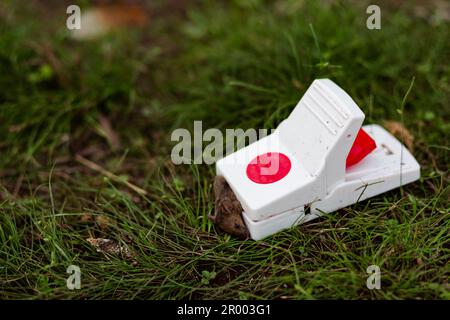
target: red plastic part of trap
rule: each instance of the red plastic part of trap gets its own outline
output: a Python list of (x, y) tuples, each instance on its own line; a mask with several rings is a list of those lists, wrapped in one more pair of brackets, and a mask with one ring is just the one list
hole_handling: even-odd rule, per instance
[[(291, 168), (291, 162), (287, 156), (281, 153), (275, 152), (270, 152), (258, 156), (251, 161), (247, 166), (246, 173), (249, 179), (254, 182), (260, 184), (269, 184), (280, 180), (288, 174)], [(360, 129), (349, 153), (346, 160), (346, 166), (347, 168), (359, 162), (376, 148), (376, 142), (362, 129)]]
[(280, 180), (286, 176), (289, 172), (291, 168), (291, 162), (287, 156), (281, 153), (275, 152), (270, 152), (258, 156), (251, 161), (248, 165), (246, 171), (248, 178), (254, 182), (260, 184), (268, 184), (273, 183)]
[(347, 157), (346, 162), (346, 166), (347, 168), (359, 162), (360, 161), (376, 148), (376, 144), (374, 140), (362, 129), (360, 129), (357, 135), (350, 151)]

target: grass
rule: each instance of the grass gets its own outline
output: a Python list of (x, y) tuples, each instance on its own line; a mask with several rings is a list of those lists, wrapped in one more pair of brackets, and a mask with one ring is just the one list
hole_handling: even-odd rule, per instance
[[(64, 25), (65, 7), (53, 13), (54, 20), (44, 18), (51, 8), (45, 6), (38, 15), (32, 5), (9, 0), (0, 9), (0, 299), (10, 299), (323, 299), (449, 299), (450, 250), (449, 187), (449, 156), (450, 108), (449, 22), (433, 23), (410, 14), (407, 7), (397, 10), (382, 9), (382, 30), (367, 30), (365, 8), (345, 2), (324, 6), (313, 2), (263, 1), (198, 4), (187, 8), (185, 16), (167, 15), (153, 17), (147, 29), (119, 32), (94, 41), (76, 42), (68, 38)], [(414, 135), (414, 154), (421, 165), (421, 180), (260, 241), (240, 241), (216, 229), (206, 217), (213, 209), (212, 184), (215, 166), (199, 165), (174, 166), (170, 161), (170, 132), (179, 127), (192, 129), (194, 120), (203, 120), (203, 128), (275, 128), (289, 113), (313, 79), (328, 76), (347, 91), (367, 115), (365, 123), (382, 123), (386, 119), (402, 122)], [(85, 240), (90, 237), (113, 239), (135, 251), (134, 262), (121, 256), (100, 254)], [(381, 290), (366, 289), (367, 267), (375, 264), (382, 268)], [(81, 290), (66, 289), (66, 268), (72, 264), (81, 267)], [(78, 153), (112, 174), (107, 176), (75, 160)], [(121, 145), (114, 141), (100, 118), (107, 118)], [(146, 195), (135, 192), (125, 184), (125, 180), (147, 191)]]

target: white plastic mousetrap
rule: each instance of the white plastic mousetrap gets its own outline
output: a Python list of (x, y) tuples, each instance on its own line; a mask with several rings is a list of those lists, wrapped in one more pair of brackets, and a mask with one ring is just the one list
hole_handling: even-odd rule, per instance
[(244, 211), (242, 214), (252, 239), (258, 240), (295, 225), (309, 221), (325, 213), (331, 212), (417, 180), (420, 176), (420, 168), (418, 163), (408, 150), (394, 137), (379, 125), (367, 125), (361, 128), (365, 115), (350, 96), (329, 79), (320, 79), (313, 82), (287, 119), (280, 123), (274, 133), (216, 162), (217, 175), (222, 175), (228, 183), (240, 202)]

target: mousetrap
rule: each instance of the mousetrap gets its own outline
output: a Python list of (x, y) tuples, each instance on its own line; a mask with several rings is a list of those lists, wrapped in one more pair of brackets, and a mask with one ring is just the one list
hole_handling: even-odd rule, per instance
[(243, 234), (247, 233), (253, 240), (258, 240), (295, 225), (307, 222), (322, 215), (356, 203), (412, 182), (420, 178), (420, 166), (413, 156), (398, 140), (379, 125), (362, 125), (365, 115), (348, 94), (329, 79), (320, 79), (313, 82), (287, 119), (281, 122), (273, 133), (223, 158), (216, 163), (216, 173), (224, 179), (241, 206), (232, 200), (233, 207), (242, 208), (242, 220), (247, 229)]

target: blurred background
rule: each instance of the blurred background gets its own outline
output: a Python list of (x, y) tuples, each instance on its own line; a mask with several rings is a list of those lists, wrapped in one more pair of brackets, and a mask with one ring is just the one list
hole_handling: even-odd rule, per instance
[[(111, 1), (1, 0), (0, 7), (0, 217), (2, 297), (191, 298), (389, 298), (448, 297), (448, 235), (438, 233), (448, 227), (449, 108), (450, 86), (450, 7), (448, 1), (305, 1), (301, 0), (197, 1)], [(422, 181), (374, 200), (371, 207), (357, 206), (330, 220), (322, 220), (316, 225), (282, 233), (265, 244), (242, 244), (216, 230), (206, 216), (213, 211), (212, 181), (215, 166), (174, 166), (170, 160), (172, 130), (179, 128), (192, 129), (194, 120), (203, 120), (203, 128), (274, 128), (288, 115), (314, 78), (330, 78), (350, 94), (366, 115), (365, 123), (380, 123), (399, 137), (415, 155), (422, 167)], [(388, 271), (384, 292), (364, 292), (354, 279), (365, 279), (364, 264), (381, 259)], [(138, 252), (129, 265), (121, 257), (106, 258), (85, 240), (89, 238), (109, 238)], [(90, 269), (85, 282), (89, 289), (71, 292), (64, 288), (65, 267), (73, 262)], [(67, 30), (68, 7), (75, 4), (81, 8), (82, 30)], [(381, 30), (367, 29), (368, 4), (377, 4), (381, 10)], [(352, 234), (317, 233), (339, 225), (351, 228)], [(294, 273), (297, 267), (315, 280)], [(293, 246), (292, 260), (284, 252)], [(400, 282), (399, 272), (410, 282)], [(414, 236), (400, 236), (413, 230)]]

